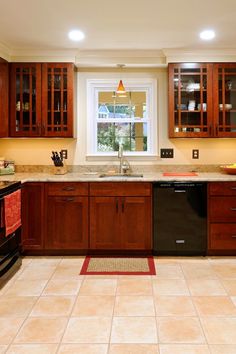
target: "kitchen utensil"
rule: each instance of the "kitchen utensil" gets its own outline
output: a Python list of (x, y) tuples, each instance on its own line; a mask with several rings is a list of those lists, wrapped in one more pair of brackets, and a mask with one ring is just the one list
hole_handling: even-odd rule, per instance
[(236, 175), (236, 164), (232, 164), (230, 165), (220, 166), (221, 170), (222, 170), (228, 174), (235, 175)]

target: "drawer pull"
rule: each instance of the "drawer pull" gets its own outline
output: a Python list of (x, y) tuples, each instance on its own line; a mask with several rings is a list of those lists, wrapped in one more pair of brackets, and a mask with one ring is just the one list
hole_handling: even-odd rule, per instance
[(179, 244), (184, 244), (185, 242), (185, 240), (176, 240), (176, 243)]
[(230, 237), (235, 238), (236, 238), (236, 235), (233, 235)]
[(236, 187), (231, 187), (231, 190), (236, 190)]
[(75, 198), (71, 197), (67, 197), (69, 198), (63, 198), (62, 201), (69, 202), (71, 202), (75, 200)]
[(74, 191), (75, 189), (75, 187), (72, 187), (69, 186), (62, 188), (62, 190), (67, 191)]
[(231, 211), (236, 211), (236, 208), (231, 208)]

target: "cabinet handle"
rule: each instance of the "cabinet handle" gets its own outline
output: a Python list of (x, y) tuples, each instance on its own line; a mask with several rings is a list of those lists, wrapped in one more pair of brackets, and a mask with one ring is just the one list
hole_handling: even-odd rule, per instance
[(116, 199), (116, 211), (118, 214), (118, 199)]
[(125, 205), (124, 199), (122, 199), (122, 213), (124, 213), (124, 203)]
[(236, 238), (236, 235), (233, 235), (230, 237), (235, 238)]
[(231, 211), (236, 211), (236, 208), (231, 208)]
[(176, 243), (179, 244), (184, 244), (185, 242), (185, 240), (176, 240)]
[(231, 190), (236, 190), (236, 187), (231, 187)]
[(212, 131), (212, 125), (210, 123), (209, 128), (209, 135), (211, 135)]
[(75, 200), (75, 198), (73, 197), (69, 197), (65, 198), (62, 198), (62, 201), (69, 202), (71, 202)]
[(43, 123), (42, 128), (42, 135), (45, 135), (45, 125)]
[(63, 187), (62, 190), (67, 191), (74, 191), (75, 189), (75, 187), (74, 187), (66, 186), (68, 187)]
[(215, 128), (216, 136), (218, 136), (218, 125), (216, 125)]

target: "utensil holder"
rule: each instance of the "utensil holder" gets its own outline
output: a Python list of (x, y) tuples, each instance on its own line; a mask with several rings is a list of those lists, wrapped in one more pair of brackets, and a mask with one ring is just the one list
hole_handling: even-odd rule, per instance
[(65, 166), (54, 166), (54, 174), (57, 175), (63, 175), (67, 173), (67, 167)]

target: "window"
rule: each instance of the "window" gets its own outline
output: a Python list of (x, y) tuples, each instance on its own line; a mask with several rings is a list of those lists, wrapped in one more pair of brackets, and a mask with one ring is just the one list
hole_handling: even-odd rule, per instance
[(156, 142), (157, 138), (156, 123), (156, 111), (154, 102), (155, 86), (155, 80), (149, 79), (145, 79), (133, 80), (123, 79), (127, 93), (120, 95), (115, 92), (117, 86), (118, 80), (115, 80), (88, 80), (87, 85), (88, 92), (87, 99), (88, 123), (87, 127), (88, 131), (87, 139), (88, 155), (115, 155), (119, 148), (119, 144), (123, 145), (124, 152), (128, 155), (138, 156), (143, 155), (154, 155), (156, 152)]

